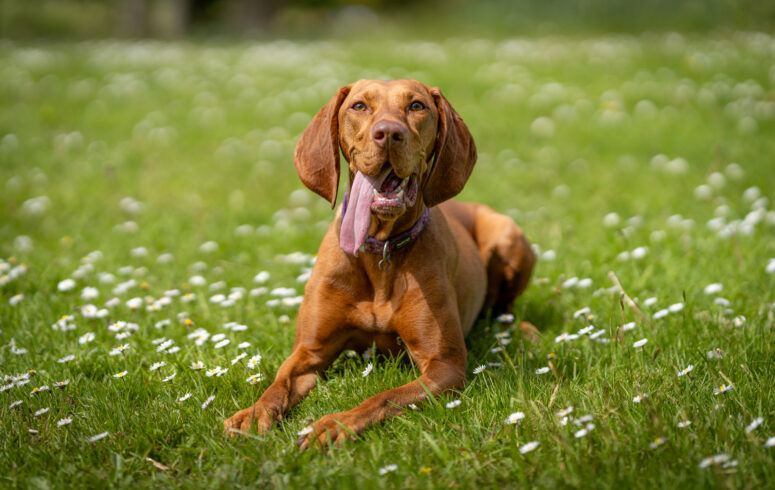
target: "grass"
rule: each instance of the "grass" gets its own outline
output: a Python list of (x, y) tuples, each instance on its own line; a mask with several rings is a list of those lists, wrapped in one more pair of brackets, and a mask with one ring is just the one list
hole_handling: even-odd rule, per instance
[[(774, 191), (775, 122), (773, 37), (764, 34), (734, 33), (708, 36), (654, 35), (586, 38), (545, 37), (510, 41), (455, 39), (439, 42), (302, 43), (290, 42), (204, 44), (106, 41), (65, 44), (0, 44), (0, 251), (6, 276), (0, 291), (0, 375), (13, 376), (35, 369), (29, 383), (0, 392), (0, 480), (5, 487), (40, 488), (69, 486), (298, 487), (567, 487), (761, 487), (775, 480), (775, 449), (764, 447), (775, 419), (773, 312), (775, 276), (765, 271), (775, 254)], [(376, 356), (372, 374), (362, 377), (367, 360), (342, 355), (308, 398), (272, 433), (232, 442), (221, 435), (221, 421), (257, 400), (292, 347), (295, 307), (266, 305), (270, 295), (251, 296), (254, 275), (265, 269), (272, 275), (265, 287), (304, 288), (297, 278), (310, 264), (282, 258), (296, 251), (313, 256), (332, 213), (325, 202), (302, 188), (291, 165), (292, 150), (300, 131), (340, 85), (364, 77), (412, 77), (441, 87), (475, 135), (481, 158), (461, 198), (483, 202), (514, 217), (541, 251), (534, 282), (516, 305), (515, 317), (539, 326), (544, 338), (535, 346), (516, 334), (501, 353), (491, 353), (499, 326), (483, 317), (467, 340), (469, 370), (492, 361), (504, 364), (470, 376), (466, 387), (364, 432), (359, 441), (329, 453), (295, 451), (296, 432), (322, 415), (351, 408), (368, 396), (415, 379), (418, 370), (407, 360)], [(195, 302), (174, 301), (154, 312), (126, 307), (129, 298), (157, 299), (172, 288), (195, 294)], [(245, 340), (249, 356), (261, 352), (262, 383), (247, 385), (245, 361), (230, 365)], [(186, 337), (195, 327), (226, 335), (232, 343), (218, 350), (210, 340), (200, 347)], [(628, 294), (639, 301), (643, 318), (612, 292), (608, 271), (614, 271)], [(604, 344), (586, 337), (555, 343), (555, 337), (591, 325), (603, 330)], [(114, 296), (121, 300), (104, 318), (84, 319), (79, 307), (90, 302), (100, 308)], [(209, 377), (188, 367), (195, 361), (230, 368), (224, 376)], [(107, 326), (119, 320), (136, 323), (138, 330), (122, 341)], [(698, 467), (704, 457), (726, 452), (737, 465)], [(225, 307), (209, 299), (244, 287), (244, 297)], [(591, 414), (595, 429), (577, 439), (574, 420)], [(172, 339), (179, 352), (157, 353), (156, 338)], [(73, 315), (74, 331), (51, 328), (64, 315)], [(678, 302), (684, 309), (654, 320), (654, 313)], [(566, 426), (555, 413), (567, 406), (575, 407)], [(619, 256), (638, 247), (649, 247), (640, 259)], [(555, 354), (550, 373), (536, 375), (551, 352)], [(503, 423), (516, 410), (526, 415), (517, 426)], [(80, 298), (86, 285), (99, 289), (98, 299)], [(243, 333), (223, 329), (229, 320), (248, 326)], [(119, 295), (112, 289), (131, 278), (137, 284)], [(122, 342), (132, 346), (121, 356), (107, 354)], [(711, 282), (724, 284), (715, 296), (702, 292)], [(732, 382), (734, 390), (714, 396), (714, 387)], [(540, 441), (536, 450), (520, 455), (521, 444)], [(745, 426), (763, 416), (763, 426), (746, 434)], [(11, 279), (8, 272), (23, 262), (27, 272)], [(73, 290), (58, 291), (59, 282), (75, 278)], [(89, 331), (97, 338), (83, 345), (77, 339)], [(32, 388), (43, 384), (52, 390), (30, 396)], [(92, 444), (86, 439), (104, 431), (109, 436)], [(648, 445), (659, 436), (667, 441), (654, 450)], [(149, 365), (163, 359), (167, 366), (152, 372)], [(695, 369), (685, 377), (675, 375), (691, 363)], [(713, 303), (718, 294), (729, 300), (728, 307)], [(170, 263), (156, 261), (164, 252), (174, 255)], [(380, 476), (379, 470), (393, 463), (398, 469)], [(720, 360), (706, 355), (715, 348), (724, 352)], [(199, 407), (210, 394), (216, 397), (205, 410)], [(52, 383), (66, 379), (70, 385), (58, 390)], [(453, 399), (463, 400), (456, 409), (444, 405)], [(591, 316), (573, 317), (584, 306)]]

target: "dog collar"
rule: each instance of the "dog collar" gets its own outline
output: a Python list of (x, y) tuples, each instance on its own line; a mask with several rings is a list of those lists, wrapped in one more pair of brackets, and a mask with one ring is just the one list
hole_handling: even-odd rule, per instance
[[(381, 269), (384, 262), (389, 268), (390, 264), (390, 256), (393, 252), (404, 248), (413, 243), (426, 227), (430, 216), (430, 210), (426, 207), (420, 217), (410, 229), (388, 238), (387, 240), (383, 241), (371, 236), (367, 236), (359, 251), (375, 254), (381, 254), (383, 257), (379, 264)], [(342, 218), (347, 208), (349, 193), (345, 192), (343, 203)]]

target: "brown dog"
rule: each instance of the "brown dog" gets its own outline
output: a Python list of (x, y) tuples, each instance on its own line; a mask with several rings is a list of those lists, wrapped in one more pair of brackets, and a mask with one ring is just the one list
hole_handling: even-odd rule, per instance
[(461, 191), (476, 162), (476, 147), (466, 126), (438, 88), (431, 88), (413, 80), (380, 81), (363, 80), (342, 88), (314, 118), (299, 140), (293, 160), (304, 185), (335, 205), (339, 179), (340, 148), (349, 164), (349, 193), (324, 238), (299, 311), (293, 352), (279, 369), (275, 380), (252, 407), (239, 411), (223, 423), (229, 433), (248, 431), (254, 419), (260, 434), (273, 426), (315, 386), (316, 378), (346, 349), (364, 350), (374, 344), (379, 349), (396, 353), (405, 347), (422, 374), (418, 380), (368, 398), (354, 409), (324, 416), (297, 442), (303, 450), (313, 443), (339, 442), (390, 416), (401, 414), (406, 406), (443, 391), (463, 387), (466, 376), (466, 351), (464, 340), (483, 308), (507, 312), (527, 285), (535, 259), (527, 240), (512, 220), (481, 204), (447, 201)]

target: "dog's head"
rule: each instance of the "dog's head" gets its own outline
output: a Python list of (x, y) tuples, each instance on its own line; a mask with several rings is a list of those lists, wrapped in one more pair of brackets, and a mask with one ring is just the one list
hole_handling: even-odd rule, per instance
[(395, 220), (420, 200), (429, 208), (457, 195), (462, 189), (476, 162), (476, 148), (466, 125), (438, 89), (429, 87), (415, 80), (362, 80), (341, 88), (313, 119), (300, 138), (294, 154), (294, 163), (302, 182), (309, 188), (335, 205), (338, 189), (340, 148), (349, 164), (350, 184), (361, 174), (376, 191), (371, 207), (371, 213), (381, 220)]

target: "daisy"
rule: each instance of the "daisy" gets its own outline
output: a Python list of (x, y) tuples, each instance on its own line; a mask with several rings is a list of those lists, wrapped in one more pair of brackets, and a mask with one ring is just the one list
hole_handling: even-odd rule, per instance
[(92, 341), (96, 338), (95, 334), (92, 332), (87, 332), (87, 333), (79, 337), (78, 342), (82, 345)]
[(68, 278), (61, 281), (57, 284), (57, 289), (62, 292), (68, 291), (73, 289), (74, 288), (76, 284), (74, 280), (69, 278)]
[(746, 317), (741, 315), (736, 317), (733, 320), (735, 327), (742, 327), (746, 322)]
[(23, 300), (24, 296), (23, 294), (16, 294), (9, 299), (9, 303), (12, 307), (13, 306), (17, 305)]
[(104, 438), (108, 437), (109, 433), (107, 432), (102, 432), (102, 433), (92, 436), (86, 440), (89, 441), (87, 442), (93, 443), (98, 441)]
[(639, 348), (644, 346), (648, 341), (648, 339), (644, 338), (642, 339), (637, 341), (633, 343), (633, 348)]
[(142, 304), (143, 300), (141, 299), (143, 298), (135, 297), (127, 301), (125, 304), (129, 309), (134, 310), (138, 309)]
[(215, 399), (215, 395), (211, 395), (201, 404), (201, 408), (204, 409)]
[(157, 362), (153, 363), (150, 367), (150, 370), (153, 371), (157, 370), (162, 367), (166, 365), (166, 362), (164, 361), (159, 361), (161, 362)]
[(247, 357), (247, 353), (245, 353), (243, 352), (233, 359), (231, 361), (231, 365), (235, 365), (237, 363), (242, 359), (246, 357)]
[(668, 308), (669, 312), (674, 313), (681, 312), (684, 308), (684, 304), (682, 303), (677, 303), (670, 305)]
[(649, 445), (650, 449), (655, 449), (660, 446), (664, 444), (666, 442), (666, 438), (660, 437), (658, 437), (652, 441)]
[(560, 417), (565, 417), (569, 415), (574, 411), (574, 407), (573, 406), (569, 406), (557, 412), (557, 416)]
[(699, 464), (699, 468), (706, 468), (712, 465), (716, 465), (720, 464), (725, 463), (730, 459), (729, 455), (721, 453), (716, 455), (710, 456), (702, 460)]
[(57, 426), (60, 427), (70, 424), (72, 421), (73, 420), (69, 417), (66, 417), (61, 419), (57, 422)]
[(203, 361), (197, 361), (192, 363), (190, 367), (192, 370), (200, 370), (205, 369), (205, 365), (201, 362)]
[(775, 447), (775, 437), (769, 437), (765, 443), (765, 447), (769, 448), (771, 447)]
[(171, 380), (176, 377), (177, 373), (173, 373), (162, 380), (162, 382), (166, 382), (165, 383)]
[(535, 374), (540, 375), (544, 374), (550, 371), (550, 368), (548, 367), (542, 367), (535, 370)]
[(720, 293), (723, 289), (723, 285), (720, 283), (714, 283), (710, 284), (704, 288), (704, 293), (707, 295), (714, 295)]
[(216, 367), (206, 371), (205, 373), (207, 377), (217, 376), (217, 377), (222, 375), (222, 369), (220, 366), (216, 366)]
[(539, 443), (538, 441), (531, 441), (521, 446), (519, 449), (520, 454), (525, 454), (534, 450), (538, 447)]
[(644, 306), (648, 307), (653, 305), (656, 304), (657, 300), (657, 298), (655, 297), (650, 297), (643, 301)]
[(686, 420), (679, 422), (677, 425), (678, 428), (684, 428), (688, 427), (693, 423), (689, 420)]
[(30, 395), (33, 395), (37, 394), (41, 392), (48, 391), (49, 389), (50, 388), (46, 385), (42, 385), (44, 386), (36, 387), (30, 392)]
[(592, 423), (588, 423), (587, 426), (575, 432), (574, 435), (575, 438), (581, 438), (585, 436), (595, 428), (595, 425)]
[(387, 474), (387, 473), (396, 471), (399, 467), (395, 464), (391, 464), (380, 468), (377, 473), (381, 476)]
[(13, 408), (22, 404), (23, 402), (23, 400), (17, 400), (13, 402), (9, 405), (9, 408)]
[(710, 359), (722, 359), (723, 357), (723, 351), (720, 350), (722, 349), (717, 348), (707, 352), (706, 356)]
[(499, 346), (490, 349), (490, 353), (494, 353), (493, 354), (502, 352), (503, 348)]
[(112, 376), (115, 378), (122, 378), (127, 375), (127, 371), (123, 371), (118, 373), (117, 373)]
[(59, 388), (63, 388), (68, 385), (69, 385), (70, 381), (69, 379), (65, 379), (65, 380), (59, 382), (55, 382), (53, 385), (54, 387)]
[(245, 349), (250, 347), (251, 346), (250, 342), (245, 341), (237, 345), (238, 348), (241, 349)]
[(91, 287), (86, 287), (82, 290), (81, 294), (81, 298), (87, 301), (95, 299), (99, 296), (99, 292), (97, 288)]
[(473, 370), (473, 374), (476, 375), (480, 374), (486, 370), (486, 365), (479, 365)]
[(514, 315), (512, 314), (505, 313), (500, 315), (495, 319), (500, 323), (503, 324), (512, 324), (514, 321)]
[(362, 377), (364, 377), (368, 376), (371, 372), (373, 368), (373, 364), (371, 363), (369, 363), (363, 371), (362, 373)]
[(690, 364), (684, 369), (678, 372), (677, 375), (679, 377), (686, 375), (692, 371), (693, 371), (694, 367), (694, 366)]
[(669, 314), (669, 310), (665, 309), (660, 309), (662, 310), (659, 310), (653, 314), (653, 319), (660, 319), (665, 317)]
[(262, 381), (264, 377), (262, 373), (256, 373), (256, 374), (249, 376), (251, 377), (246, 378), (246, 382), (250, 384), (257, 384)]
[(178, 398), (178, 402), (183, 402), (190, 398), (192, 395), (191, 393), (187, 393), (182, 396)]
[(299, 431), (297, 433), (298, 436), (304, 436), (313, 432), (314, 430), (315, 429), (311, 426), (307, 426), (305, 427)]
[(714, 395), (718, 395), (734, 389), (733, 385), (726, 385), (722, 384), (717, 388), (714, 389)]
[(34, 416), (39, 416), (44, 414), (48, 412), (51, 409), (48, 407), (44, 408), (42, 408), (38, 410), (34, 413)]
[(633, 329), (636, 327), (636, 323), (634, 322), (629, 322), (624, 324), (623, 324), (621, 328), (622, 331), (628, 331)]
[(744, 429), (747, 434), (752, 432), (758, 428), (764, 421), (763, 417), (759, 417), (755, 419)]
[(577, 333), (577, 335), (582, 336), (580, 335), (585, 335), (591, 332), (595, 329), (595, 326), (591, 325), (579, 330)]
[(633, 399), (633, 403), (641, 403), (644, 399), (648, 397), (648, 395), (646, 394), (637, 394)]
[(247, 363), (247, 367), (250, 369), (255, 369), (258, 365), (262, 359), (262, 356), (259, 354), (253, 356), (249, 359)]
[(215, 344), (214, 348), (217, 349), (221, 348), (229, 344), (230, 342), (230, 340), (229, 339), (225, 339)]
[(510, 414), (505, 421), (505, 424), (512, 425), (516, 424), (521, 420), (525, 418), (525, 414), (522, 412), (515, 412), (511, 414)]
[(547, 359), (549, 360), (556, 359), (557, 357), (556, 353), (552, 352), (551, 351), (548, 355), (547, 353)]
[(732, 304), (731, 303), (728, 299), (721, 297), (716, 297), (713, 302), (717, 305), (724, 307), (728, 307)]
[(589, 315), (591, 311), (589, 307), (585, 307), (578, 310), (573, 313), (573, 318), (575, 319), (580, 317), (583, 316)]
[(449, 402), (446, 404), (446, 408), (455, 408), (462, 404), (462, 401), (458, 399), (457, 400), (453, 400)]

